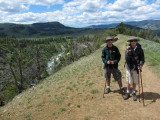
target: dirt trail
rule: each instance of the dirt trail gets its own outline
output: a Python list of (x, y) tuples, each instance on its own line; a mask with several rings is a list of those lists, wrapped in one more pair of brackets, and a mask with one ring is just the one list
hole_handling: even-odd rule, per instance
[[(31, 92), (24, 100), (23, 102), (15, 103), (10, 103), (5, 107), (0, 109), (0, 120), (30, 120), (160, 120), (160, 86), (160, 79), (154, 74), (152, 72), (146, 64), (144, 65), (142, 73), (145, 103), (145, 107), (143, 107), (143, 104), (138, 101), (133, 101), (131, 96), (128, 100), (124, 101), (121, 94), (119, 94), (119, 88), (117, 83), (112, 80), (111, 85), (111, 90), (112, 90), (109, 94), (105, 95), (105, 98), (102, 97), (103, 93), (104, 85), (105, 80), (103, 75), (103, 71), (101, 67), (101, 51), (97, 52), (99, 64), (98, 62), (99, 66), (88, 70), (87, 72), (80, 73), (76, 76), (72, 76), (69, 80), (64, 78), (64, 83), (61, 79), (61, 84), (57, 83), (58, 84), (52, 84), (52, 80), (49, 84), (55, 85), (55, 89), (52, 87), (42, 91), (45, 94), (39, 94), (42, 92), (38, 91), (39, 96)], [(124, 63), (124, 53), (126, 42), (126, 37), (119, 35), (119, 40), (116, 44), (119, 48), (122, 55), (122, 58), (119, 64), (119, 68), (122, 72), (123, 86), (126, 87), (125, 68), (123, 67)], [(100, 91), (95, 94), (91, 94), (90, 90), (95, 89)], [(58, 98), (57, 101), (54, 100), (56, 95), (63, 96)], [(66, 108), (62, 110), (59, 112), (60, 108)], [(72, 89), (76, 89), (73, 93)], [(55, 104), (58, 102), (63, 104)], [(71, 91), (67, 90), (71, 88)], [(30, 100), (30, 98), (34, 100)], [(137, 85), (137, 91), (138, 87)], [(138, 97), (138, 91), (137, 92)]]

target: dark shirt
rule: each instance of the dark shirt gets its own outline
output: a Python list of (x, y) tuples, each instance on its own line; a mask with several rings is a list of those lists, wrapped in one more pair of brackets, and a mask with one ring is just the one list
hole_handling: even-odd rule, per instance
[(137, 43), (137, 48), (134, 50), (131, 46), (130, 52), (127, 53), (127, 49), (125, 52), (125, 59), (127, 64), (127, 68), (131, 69), (138, 70), (138, 65), (142, 65), (143, 67), (144, 62), (145, 62), (143, 49), (142, 49), (140, 44)]
[[(107, 45), (104, 49), (103, 47), (102, 53), (102, 57), (101, 55), (102, 60), (105, 65), (106, 68), (109, 68), (107, 67), (112, 68), (118, 68), (118, 62), (120, 61), (121, 55), (117, 47), (113, 45), (112, 46), (110, 49)], [(114, 64), (113, 65), (111, 64), (108, 65), (107, 62), (110, 61), (114, 61)]]

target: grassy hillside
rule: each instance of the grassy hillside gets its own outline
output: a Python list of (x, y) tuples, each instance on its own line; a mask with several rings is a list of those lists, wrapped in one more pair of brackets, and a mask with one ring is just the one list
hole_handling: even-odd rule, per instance
[(147, 64), (153, 72), (154, 73), (158, 75), (160, 78), (160, 73), (159, 75), (160, 69), (160, 44), (158, 43), (154, 43), (156, 42), (149, 41), (142, 39), (141, 39), (140, 43), (142, 46), (144, 50), (145, 56), (145, 57)]
[[(3, 120), (100, 120), (105, 119), (109, 120), (111, 119), (118, 120), (131, 118), (129, 119), (133, 120), (136, 114), (137, 118), (146, 119), (158, 119), (158, 114), (160, 110), (154, 109), (157, 105), (151, 103), (150, 96), (148, 102), (146, 99), (146, 103), (148, 103), (148, 107), (144, 107), (138, 102), (133, 102), (132, 100), (124, 101), (119, 93), (119, 89), (117, 83), (112, 79), (111, 87), (112, 93), (104, 96), (106, 98), (102, 98), (104, 86), (105, 79), (104, 78), (102, 66), (101, 53), (103, 46), (94, 53), (86, 57), (84, 57), (54, 74), (41, 83), (35, 87), (27, 90), (16, 97), (9, 103), (5, 106), (0, 108), (0, 118)], [(122, 58), (119, 64), (119, 68), (121, 71), (123, 76), (122, 76), (124, 87), (126, 82), (125, 79), (124, 58), (124, 51), (127, 44), (126, 40), (129, 38), (128, 36), (118, 35), (119, 40), (114, 44), (119, 47), (120, 51), (122, 55)], [(142, 44), (149, 46), (151, 44), (142, 40)], [(148, 113), (146, 112), (151, 110), (155, 110), (152, 114), (151, 112)], [(151, 56), (145, 50), (146, 56)], [(133, 106), (137, 110), (139, 111), (132, 110)], [(150, 63), (149, 57), (145, 57), (148, 59), (148, 63)], [(160, 98), (158, 93), (157, 99)], [(159, 59), (156, 60), (160, 63)], [(146, 83), (144, 87), (147, 87)]]

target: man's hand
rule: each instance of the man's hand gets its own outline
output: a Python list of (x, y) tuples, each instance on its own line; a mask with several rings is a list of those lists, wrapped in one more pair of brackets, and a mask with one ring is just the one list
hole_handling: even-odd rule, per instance
[(111, 64), (114, 64), (114, 61), (111, 61)]
[(129, 51), (130, 46), (127, 46), (127, 54)]
[(138, 69), (141, 70), (142, 70), (142, 65), (140, 65)]
[(131, 48), (129, 47), (131, 46), (127, 46), (127, 49)]
[(108, 61), (107, 64), (111, 64), (111, 61)]

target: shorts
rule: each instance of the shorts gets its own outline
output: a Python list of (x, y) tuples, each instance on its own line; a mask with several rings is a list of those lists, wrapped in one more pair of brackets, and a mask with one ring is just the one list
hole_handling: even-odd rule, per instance
[(111, 74), (113, 74), (113, 76), (116, 82), (117, 81), (121, 81), (121, 75), (122, 77), (120, 70), (116, 69), (106, 69), (105, 67), (104, 72), (104, 74), (107, 81), (108, 82), (109, 82), (111, 78)]
[(132, 83), (138, 84), (139, 83), (138, 79), (138, 75), (137, 70), (132, 70), (126, 69), (126, 79), (129, 84), (134, 84)]

